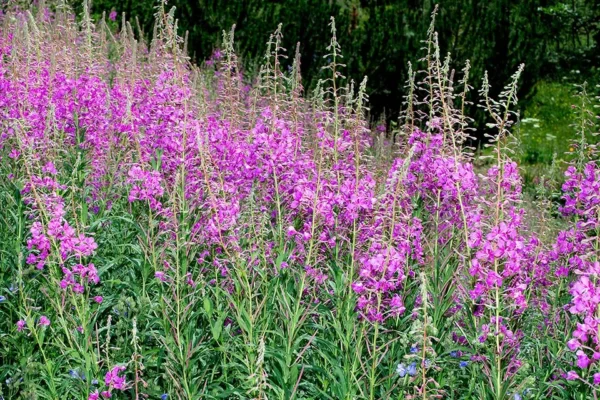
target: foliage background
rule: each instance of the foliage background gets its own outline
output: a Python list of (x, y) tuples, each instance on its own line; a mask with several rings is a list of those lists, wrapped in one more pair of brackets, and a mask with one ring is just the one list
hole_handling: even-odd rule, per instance
[[(321, 66), (328, 64), (323, 58), (329, 39), (329, 17), (335, 16), (349, 77), (359, 81), (366, 75), (370, 78), (368, 85), (373, 119), (385, 115), (388, 120), (396, 116), (401, 106), (409, 61), (415, 63), (429, 24), (431, 11), (438, 3), (440, 8), (436, 23), (441, 49), (450, 53), (456, 65), (464, 64), (468, 58), (472, 66), (472, 82), (479, 83), (485, 70), (489, 70), (493, 96), (499, 93), (519, 64), (525, 63), (526, 67), (520, 87), (520, 99), (531, 100), (536, 84), (543, 80), (560, 80), (564, 74), (574, 70), (582, 71), (586, 79), (595, 76), (600, 54), (600, 3), (594, 0), (489, 0), (447, 0), (442, 2), (429, 0), (286, 0), (171, 0), (168, 4), (176, 7), (180, 33), (189, 32), (189, 52), (195, 60), (207, 59), (221, 40), (222, 32), (236, 25), (236, 45), (250, 75), (262, 59), (269, 35), (282, 23), (284, 36), (283, 46), (288, 49), (290, 64), (296, 43), (300, 43), (304, 84), (311, 89), (322, 76)], [(144, 31), (151, 37), (155, 0), (94, 0), (91, 8), (97, 19), (105, 11), (114, 10), (132, 17), (137, 16)], [(80, 1), (69, 0), (75, 7), (81, 9)]]

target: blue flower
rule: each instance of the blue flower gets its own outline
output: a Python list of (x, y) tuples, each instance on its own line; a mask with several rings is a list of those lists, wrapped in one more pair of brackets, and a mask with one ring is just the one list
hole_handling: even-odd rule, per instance
[(6, 301), (6, 297), (4, 296), (0, 296), (0, 303), (2, 303)]
[(454, 358), (458, 357), (458, 352), (456, 351), (451, 351), (450, 354), (450, 356)]
[(168, 395), (169, 394), (165, 393), (163, 394), (162, 394), (160, 398), (162, 399), (160, 400), (166, 400), (168, 399)]
[(407, 371), (410, 376), (412, 376), (416, 375), (417, 371), (416, 364), (417, 363), (413, 362), (408, 367)]
[(431, 365), (431, 360), (427, 359), (425, 359), (424, 364), (425, 368), (429, 368)]
[(93, 384), (91, 385), (98, 385), (98, 380), (97, 379), (93, 379), (91, 383)]
[(468, 366), (468, 361), (460, 361), (459, 365), (461, 367), (459, 368), (464, 368)]
[(418, 352), (418, 346), (412, 346), (410, 349), (410, 353), (414, 354)]
[(514, 396), (514, 400), (522, 400), (521, 394), (520, 396), (518, 393), (515, 393)]
[(79, 371), (74, 370), (70, 370), (69, 373), (70, 376), (74, 379), (78, 379), (85, 380), (85, 378), (84, 374), (77, 372)]
[(404, 378), (407, 372), (406, 367), (407, 366), (403, 363), (397, 365), (396, 372), (400, 377)]

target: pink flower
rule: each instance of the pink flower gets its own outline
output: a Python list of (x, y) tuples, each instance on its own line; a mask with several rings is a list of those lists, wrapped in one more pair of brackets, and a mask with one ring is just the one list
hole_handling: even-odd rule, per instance
[(98, 400), (99, 398), (99, 394), (97, 389), (95, 392), (89, 394), (88, 400)]
[(148, 201), (150, 208), (155, 210), (159, 210), (163, 207), (157, 199), (163, 195), (164, 191), (162, 187), (162, 177), (158, 171), (144, 171), (140, 166), (133, 166), (128, 174), (129, 177), (127, 183), (133, 184), (128, 197), (129, 203), (137, 200)]
[(40, 317), (38, 323), (41, 326), (49, 326), (50, 324), (50, 320), (44, 315)]
[(16, 322), (17, 330), (19, 332), (22, 332), (26, 325), (26, 322), (23, 320), (20, 320)]
[(126, 390), (126, 381), (124, 376), (119, 376), (119, 372), (120, 373), (125, 370), (125, 366), (116, 366), (105, 375), (105, 384), (108, 386), (118, 390)]
[(579, 376), (576, 372), (571, 370), (570, 372), (569, 370), (565, 376), (565, 378), (568, 380), (575, 380), (579, 378)]
[(103, 297), (101, 296), (96, 296), (93, 298), (96, 303), (101, 304), (103, 301)]
[(593, 383), (596, 385), (600, 385), (600, 373), (595, 373), (593, 376)]
[(77, 283), (73, 285), (73, 291), (76, 293), (80, 294), (84, 293), (85, 288), (84, 287), (84, 286), (78, 283)]
[(90, 263), (84, 273), (82, 273), (82, 276), (86, 276), (89, 283), (98, 284), (100, 281), (97, 270), (94, 264)]
[(567, 345), (571, 351), (574, 351), (578, 349), (581, 345), (578, 340), (573, 338), (574, 339), (570, 339), (567, 343)]
[(578, 367), (583, 369), (587, 368), (590, 364), (591, 362), (588, 356), (581, 350), (580, 350), (576, 352), (577, 356), (577, 363)]
[(112, 10), (109, 15), (109, 19), (112, 21), (116, 21), (117, 16), (117, 12), (114, 10)]
[(356, 294), (360, 294), (364, 292), (365, 290), (365, 288), (362, 282), (353, 282), (351, 285), (351, 286), (353, 290)]
[(42, 172), (45, 173), (52, 175), (56, 175), (58, 173), (53, 163), (50, 161), (43, 167), (42, 168)]
[(9, 154), (9, 158), (13, 159), (17, 159), (20, 155), (20, 152), (16, 149), (12, 149), (10, 153)]
[(298, 233), (294, 227), (293, 226), (289, 226), (287, 230), (287, 234), (289, 237), (293, 237), (294, 236)]

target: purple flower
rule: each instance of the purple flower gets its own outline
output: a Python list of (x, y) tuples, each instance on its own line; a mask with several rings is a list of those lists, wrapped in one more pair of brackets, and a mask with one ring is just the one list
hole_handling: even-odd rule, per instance
[(75, 370), (71, 370), (70, 369), (69, 374), (73, 379), (80, 379), (84, 381), (85, 381), (85, 376), (81, 373)]
[(580, 368), (584, 369), (588, 367), (590, 365), (591, 361), (587, 355), (581, 350), (580, 350), (576, 352), (577, 356), (577, 366)]
[(129, 177), (127, 181), (132, 185), (128, 198), (129, 202), (140, 201), (147, 201), (151, 209), (155, 210), (159, 210), (163, 207), (158, 199), (163, 195), (164, 191), (162, 187), (162, 179), (161, 174), (157, 171), (145, 171), (139, 166), (134, 166), (128, 173)]
[(417, 372), (416, 363), (414, 362), (408, 366), (407, 371), (408, 375), (413, 376), (415, 376)]
[(49, 162), (45, 164), (42, 168), (42, 172), (45, 173), (52, 175), (54, 175), (58, 174), (58, 172), (55, 167), (53, 162), (49, 161)]
[(571, 351), (575, 351), (576, 350), (581, 346), (580, 342), (576, 339), (572, 338), (567, 343), (567, 345)]
[(105, 376), (105, 385), (112, 388), (119, 390), (126, 390), (126, 381), (124, 376), (118, 375), (125, 370), (125, 366), (114, 366)]
[(156, 271), (155, 273), (155, 277), (161, 281), (164, 282), (167, 280), (165, 273), (162, 271)]
[(22, 332), (26, 325), (26, 321), (24, 320), (20, 320), (16, 322), (17, 330), (18, 332)]
[(568, 380), (574, 380), (579, 379), (579, 375), (574, 371), (571, 370), (566, 373), (565, 378)]
[(50, 321), (46, 316), (42, 315), (39, 319), (38, 322), (39, 325), (45, 327), (50, 326)]
[(396, 372), (401, 378), (405, 377), (407, 373), (407, 369), (405, 364), (403, 363), (401, 363), (397, 365)]

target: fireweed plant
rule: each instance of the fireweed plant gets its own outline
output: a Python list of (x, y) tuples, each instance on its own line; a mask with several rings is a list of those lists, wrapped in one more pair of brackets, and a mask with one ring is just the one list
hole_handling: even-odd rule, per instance
[[(280, 25), (268, 40), (263, 63), (255, 77), (246, 76), (235, 53), (233, 26), (209, 60), (194, 66), (187, 57), (186, 40), (177, 35), (177, 20), (162, 2), (157, 8), (155, 30), (149, 35), (114, 13), (92, 22), (87, 0), (79, 17), (62, 4), (12, 11), (0, 19), (0, 398), (7, 399), (386, 399), (597, 399), (600, 377), (600, 169), (595, 145), (593, 103), (584, 86), (577, 98), (572, 163), (566, 167), (560, 205), (538, 198), (532, 204), (523, 193), (512, 132), (519, 121), (514, 109), (521, 66), (497, 99), (490, 98), (487, 78), (475, 92), (469, 81), (469, 62), (457, 74), (450, 56), (441, 57), (434, 26), (435, 14), (422, 50), (425, 56), (409, 68), (405, 106), (393, 127), (369, 128), (366, 78), (358, 83), (343, 76), (344, 62), (333, 18), (322, 81), (308, 94), (302, 86), (299, 46), (288, 60)], [(478, 159), (470, 148), (472, 129), (464, 110), (474, 100), (490, 115), (487, 155)]]

